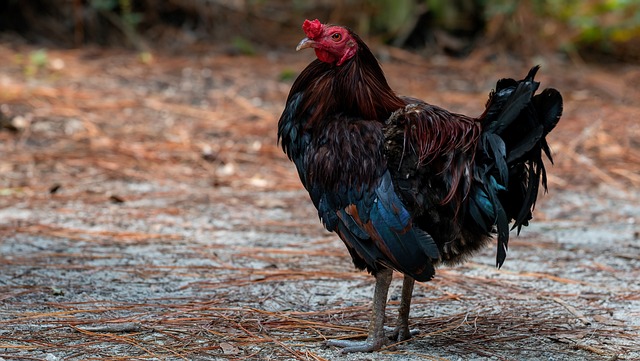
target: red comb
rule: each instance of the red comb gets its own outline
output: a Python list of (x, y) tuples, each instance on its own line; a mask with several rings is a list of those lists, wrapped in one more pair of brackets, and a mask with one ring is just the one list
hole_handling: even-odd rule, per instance
[(313, 39), (317, 37), (321, 34), (323, 25), (322, 25), (318, 19), (311, 21), (307, 19), (308, 20), (305, 20), (302, 26), (303, 30), (309, 39)]

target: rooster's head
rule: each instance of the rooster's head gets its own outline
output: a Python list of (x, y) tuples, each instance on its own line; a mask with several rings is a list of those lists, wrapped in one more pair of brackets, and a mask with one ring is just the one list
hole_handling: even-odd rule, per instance
[(321, 23), (317, 19), (312, 21), (305, 20), (302, 27), (307, 37), (302, 40), (298, 45), (296, 50), (308, 48), (314, 48), (317, 57), (321, 61), (339, 66), (355, 55), (358, 48), (358, 43), (352, 32), (347, 28), (340, 26), (330, 25)]

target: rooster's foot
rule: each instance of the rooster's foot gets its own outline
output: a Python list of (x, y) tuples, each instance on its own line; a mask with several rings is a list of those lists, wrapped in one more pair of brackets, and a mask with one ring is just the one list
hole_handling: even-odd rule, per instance
[(342, 353), (362, 352), (370, 352), (377, 351), (390, 343), (387, 337), (372, 339), (368, 338), (362, 341), (344, 340), (331, 340), (327, 341), (327, 345), (333, 346), (337, 347), (342, 348)]
[(410, 329), (407, 327), (402, 327), (398, 326), (394, 328), (385, 326), (385, 331), (390, 332), (389, 339), (394, 341), (399, 342), (405, 341), (409, 339), (414, 336), (419, 335), (420, 331), (416, 329)]

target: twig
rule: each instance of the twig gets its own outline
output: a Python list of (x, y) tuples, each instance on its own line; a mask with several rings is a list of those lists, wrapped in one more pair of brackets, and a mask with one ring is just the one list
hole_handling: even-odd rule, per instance
[(568, 311), (575, 316), (585, 325), (587, 326), (591, 325), (591, 321), (590, 321), (579, 311), (574, 307), (569, 304), (565, 301), (559, 298), (555, 297), (550, 297), (547, 299), (550, 299), (557, 303), (561, 305)]
[(139, 332), (142, 328), (142, 325), (138, 323), (132, 322), (126, 323), (112, 323), (100, 325), (93, 326), (79, 327), (76, 328), (86, 331), (100, 333), (100, 332), (111, 333)]
[(606, 351), (596, 347), (577, 343), (572, 347), (575, 349), (581, 350), (585, 350), (599, 355), (605, 355), (609, 354)]

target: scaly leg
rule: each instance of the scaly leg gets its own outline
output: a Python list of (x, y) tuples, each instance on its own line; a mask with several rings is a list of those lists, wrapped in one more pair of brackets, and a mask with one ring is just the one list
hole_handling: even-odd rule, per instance
[(370, 352), (378, 350), (389, 343), (389, 339), (385, 336), (384, 327), (387, 298), (388, 291), (392, 278), (392, 270), (388, 269), (382, 269), (375, 274), (376, 282), (373, 300), (373, 308), (369, 326), (367, 339), (363, 341), (337, 340), (331, 340), (327, 342), (330, 345), (343, 348), (342, 353), (357, 352)]
[(400, 304), (398, 312), (398, 318), (396, 327), (394, 331), (393, 338), (398, 342), (407, 340), (414, 334), (418, 332), (412, 332), (409, 328), (409, 316), (412, 296), (415, 280), (406, 274), (404, 277)]

